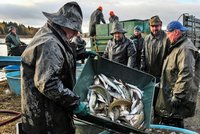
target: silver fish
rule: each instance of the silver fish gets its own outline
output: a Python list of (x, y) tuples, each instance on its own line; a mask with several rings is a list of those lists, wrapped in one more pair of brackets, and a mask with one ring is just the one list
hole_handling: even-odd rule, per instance
[(134, 107), (132, 107), (130, 114), (136, 114), (141, 112), (142, 111), (143, 111), (144, 106), (142, 101), (140, 100), (138, 105), (137, 105)]
[(133, 126), (137, 128), (143, 123), (144, 119), (144, 112), (142, 110), (138, 115), (138, 116), (134, 122), (133, 121)]
[(104, 75), (102, 73), (101, 75), (103, 79), (104, 79), (106, 83), (114, 89), (120, 94), (122, 95), (123, 94), (121, 90), (108, 78)]
[(90, 96), (89, 99), (89, 104), (88, 102), (89, 108), (91, 113), (95, 114), (95, 110), (94, 109), (96, 105), (97, 97), (95, 93), (96, 92), (94, 92), (90, 90), (89, 91), (88, 95)]
[(93, 85), (89, 87), (90, 89), (91, 90), (92, 90), (97, 94), (101, 95), (107, 104), (110, 104), (111, 98), (110, 94), (108, 92), (103, 86), (99, 85)]
[(101, 76), (102, 75), (98, 75), (98, 77), (103, 84), (103, 86), (107, 89), (108, 89), (108, 85), (105, 81)]

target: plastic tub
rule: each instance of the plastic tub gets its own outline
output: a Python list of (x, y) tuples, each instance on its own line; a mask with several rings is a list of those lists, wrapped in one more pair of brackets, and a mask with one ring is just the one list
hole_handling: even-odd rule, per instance
[(170, 126), (164, 125), (151, 124), (150, 127), (150, 128), (157, 129), (165, 130), (169, 130), (173, 132), (173, 131), (178, 132), (185, 134), (198, 134), (198, 133), (187, 129)]
[(6, 66), (2, 69), (6, 72), (5, 73), (16, 71), (20, 71), (20, 65), (9, 65), (7, 66)]
[[(80, 96), (80, 101), (85, 101), (87, 97), (88, 89), (88, 87), (92, 84), (94, 80), (94, 76), (97, 74), (101, 74), (102, 73), (109, 76), (112, 76), (125, 82), (128, 83), (135, 85), (144, 91), (143, 104), (144, 102), (144, 111), (145, 117), (144, 126), (145, 128), (149, 128), (151, 119), (151, 112), (153, 101), (152, 103), (154, 93), (155, 85), (155, 78), (152, 76), (143, 72), (133, 69), (115, 62), (110, 61), (106, 59), (99, 57), (98, 58), (98, 59), (89, 58), (86, 63), (82, 71), (74, 88), (74, 92)], [(123, 133), (136, 132), (136, 130), (139, 134), (141, 132), (132, 127), (127, 125), (123, 125), (115, 122), (109, 121), (91, 114), (90, 114), (86, 117), (81, 117), (81, 121), (82, 120), (92, 123), (96, 125), (105, 127), (106, 128), (115, 130)]]
[(20, 95), (21, 84), (20, 71), (16, 71), (12, 72), (9, 72), (6, 74), (7, 80), (10, 90), (14, 92), (16, 95)]

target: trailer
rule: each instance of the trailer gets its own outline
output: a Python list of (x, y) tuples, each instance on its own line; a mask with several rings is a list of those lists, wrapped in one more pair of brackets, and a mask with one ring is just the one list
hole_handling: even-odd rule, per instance
[(184, 13), (186, 14), (183, 14), (183, 25), (188, 28), (190, 29), (186, 32), (186, 36), (191, 39), (191, 40), (195, 46), (196, 48), (200, 49), (200, 19), (199, 19), (192, 15), (189, 15), (188, 13)]
[[(96, 51), (97, 52), (101, 55), (104, 51), (106, 47), (108, 40), (112, 39), (112, 35), (111, 37), (110, 32), (112, 29), (112, 23), (107, 23), (109, 24), (97, 24), (96, 27), (96, 37), (90, 37), (90, 47), (92, 51)], [(133, 30), (136, 25), (140, 26), (142, 30), (142, 35), (143, 37), (148, 34), (150, 33), (149, 22), (149, 20), (147, 19), (143, 20), (137, 19), (132, 19), (130, 20), (120, 21), (123, 27), (123, 28), (128, 32), (124, 35), (129, 38), (133, 33)]]

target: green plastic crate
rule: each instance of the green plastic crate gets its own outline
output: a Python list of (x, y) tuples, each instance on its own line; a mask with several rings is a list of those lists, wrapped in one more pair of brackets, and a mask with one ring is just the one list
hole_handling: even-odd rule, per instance
[[(97, 58), (99, 59), (94, 59), (90, 58), (88, 59), (76, 84), (73, 91), (81, 97), (81, 101), (86, 101), (87, 94), (88, 92), (88, 87), (92, 84), (94, 80), (94, 76), (102, 73), (108, 76), (112, 76), (116, 78), (116, 79), (120, 79), (125, 82), (128, 83), (135, 85), (139, 88), (144, 91), (143, 101), (144, 105), (145, 121), (145, 128), (149, 128), (150, 127), (151, 117), (151, 111), (153, 102), (153, 98), (155, 86), (155, 78), (151, 75), (145, 73), (128, 67), (121, 64), (116, 63), (100, 57)], [(97, 125), (100, 125), (106, 128), (113, 129), (118, 131), (127, 133), (128, 132), (132, 132), (143, 133), (132, 127), (122, 125), (109, 121), (90, 115), (87, 117), (82, 117), (81, 119)]]

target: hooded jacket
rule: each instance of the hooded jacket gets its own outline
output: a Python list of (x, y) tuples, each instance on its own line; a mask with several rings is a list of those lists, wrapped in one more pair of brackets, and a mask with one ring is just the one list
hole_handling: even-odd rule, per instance
[[(198, 89), (199, 91), (200, 73), (200, 55), (195, 47), (191, 41), (186, 37), (182, 36), (178, 41), (171, 45), (169, 53), (164, 62), (162, 71), (161, 84), (155, 110), (157, 114), (161, 116), (168, 117), (177, 118), (181, 119), (194, 116), (196, 104)], [(180, 106), (176, 108), (171, 106), (171, 98), (174, 96), (180, 100)]]
[(89, 30), (89, 35), (92, 36), (96, 35), (96, 26), (94, 25), (99, 24), (101, 23), (99, 22), (103, 22), (104, 24), (107, 22), (105, 22), (103, 14), (101, 10), (98, 9), (96, 10), (92, 13), (90, 17)]
[(136, 59), (136, 49), (132, 42), (124, 36), (123, 37), (120, 41), (116, 41), (115, 39), (109, 40), (103, 55), (103, 57), (109, 59), (109, 60), (117, 62), (133, 68), (137, 66)]
[(141, 34), (137, 36), (136, 35), (132, 35), (130, 38), (133, 42), (134, 46), (135, 45), (137, 53), (136, 58), (137, 64), (137, 68), (140, 69), (141, 63), (141, 54), (142, 52), (144, 39)]
[(7, 46), (8, 56), (20, 56), (21, 55), (21, 51), (20, 53), (19, 48), (21, 44), (21, 42), (18, 35), (16, 34), (14, 34), (11, 32), (6, 36), (5, 41)]
[(109, 22), (111, 23), (116, 22), (120, 21), (119, 20), (118, 16), (114, 15), (109, 17)]
[(38, 31), (29, 45), (22, 55), (21, 70), (21, 85), (22, 89), (21, 92), (22, 100), (21, 98), (22, 106), (22, 120), (23, 124), (22, 128), (26, 133), (31, 134), (71, 134), (75, 133), (74, 124), (72, 118), (72, 111), (79, 103), (79, 97), (72, 91), (75, 83), (75, 57), (64, 34), (57, 25), (48, 22)]
[(170, 42), (168, 40), (165, 32), (161, 30), (156, 35), (150, 34), (145, 37), (142, 51), (141, 58), (141, 69), (150, 74), (151, 74), (157, 78), (158, 81), (159, 77), (160, 79), (161, 73), (163, 62), (165, 58), (166, 57)]

